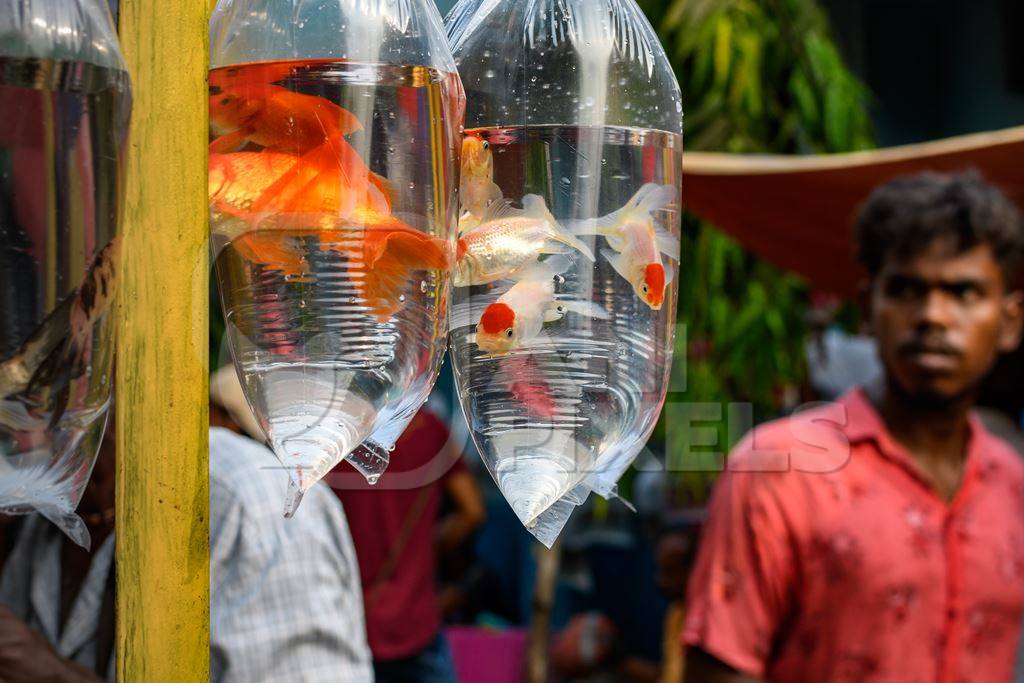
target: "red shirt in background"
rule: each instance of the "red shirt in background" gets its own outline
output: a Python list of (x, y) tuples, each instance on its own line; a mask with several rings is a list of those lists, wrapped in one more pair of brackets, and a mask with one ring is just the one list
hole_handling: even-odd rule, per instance
[[(435, 542), (444, 479), (465, 468), (460, 458), (452, 462), (442, 451), (449, 438), (448, 428), (432, 413), (423, 408), (416, 416), (396, 444), (387, 470), (375, 487), (365, 484), (335, 491), (343, 504), (355, 546), (363, 585), (368, 641), (375, 660), (399, 659), (415, 654), (435, 638), (441, 626), (441, 617), (437, 599)], [(390, 577), (382, 582), (377, 582), (392, 546), (409, 519), (413, 519), (411, 533)], [(375, 583), (379, 583), (372, 599), (368, 595)], [(424, 481), (433, 482), (414, 488), (407, 487)], [(346, 462), (341, 467), (352, 471)]]
[(834, 404), (757, 428), (738, 447), (714, 494), (695, 570), (690, 583), (683, 640), (739, 670), (773, 682), (956, 683), (1001, 683), (1011, 679), (1024, 600), (1024, 466), (1016, 454), (973, 419), (963, 480), (951, 503), (943, 501), (922, 477), (913, 459), (889, 434), (867, 397), (857, 390)]

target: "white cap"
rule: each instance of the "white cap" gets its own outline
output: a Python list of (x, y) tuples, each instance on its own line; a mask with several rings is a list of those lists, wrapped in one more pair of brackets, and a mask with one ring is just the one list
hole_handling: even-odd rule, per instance
[(210, 379), (210, 399), (211, 403), (223, 408), (247, 435), (262, 443), (267, 441), (266, 436), (252, 412), (246, 399), (236, 371), (233, 365), (227, 365), (214, 372)]

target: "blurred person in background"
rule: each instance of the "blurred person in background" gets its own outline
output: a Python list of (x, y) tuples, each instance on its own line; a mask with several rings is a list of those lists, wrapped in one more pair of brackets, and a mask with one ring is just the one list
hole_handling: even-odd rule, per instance
[(865, 297), (867, 318), (882, 360), (884, 380), (874, 391), (854, 390), (833, 403), (755, 429), (735, 450), (715, 490), (689, 590), (683, 639), (688, 647), (686, 680), (704, 683), (752, 681), (793, 682), (842, 681), (973, 681), (992, 683), (1010, 680), (1024, 600), (1024, 465), (1005, 443), (991, 435), (971, 413), (981, 383), (1000, 353), (1015, 349), (1021, 338), (1024, 296), (1013, 288), (1024, 248), (1024, 230), (1017, 208), (975, 174), (949, 175), (926, 174), (893, 181), (874, 191), (856, 223), (860, 258), (870, 277)]
[[(216, 372), (211, 381), (211, 424), (210, 439), (211, 681), (248, 682), (287, 680), (366, 682), (373, 680), (369, 648), (366, 643), (356, 559), (341, 506), (328, 489), (319, 485), (307, 494), (300, 512), (288, 521), (281, 515), (288, 481), (269, 449), (243, 434), (239, 423), (256, 425), (242, 396), (233, 367)], [(114, 497), (116, 469), (114, 427), (111, 422), (78, 511), (92, 535), (91, 553), (74, 544), (39, 514), (14, 518), (0, 550), (0, 682), (115, 681)]]
[[(369, 644), (372, 651), (377, 683), (455, 683), (453, 658), (441, 630), (442, 619), (437, 574), (440, 555), (460, 550), (485, 519), (484, 502), (473, 475), (463, 463), (461, 450), (455, 446), (444, 423), (427, 407), (422, 408), (395, 444), (387, 470), (374, 487), (369, 485), (344, 462), (328, 478), (345, 509), (355, 546), (361, 574)], [(447, 501), (449, 513), (442, 515), (442, 501)]]

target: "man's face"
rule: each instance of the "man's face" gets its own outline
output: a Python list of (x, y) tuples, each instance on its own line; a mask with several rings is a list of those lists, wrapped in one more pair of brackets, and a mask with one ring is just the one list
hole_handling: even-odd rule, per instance
[(958, 254), (945, 240), (936, 240), (920, 253), (907, 259), (888, 258), (873, 282), (870, 294), (870, 320), (888, 376), (908, 396), (933, 404), (944, 405), (973, 391), (992, 366), (999, 353), (1013, 350), (1020, 340), (1022, 311), (1021, 294), (1007, 292), (1002, 272), (989, 246), (983, 244)]

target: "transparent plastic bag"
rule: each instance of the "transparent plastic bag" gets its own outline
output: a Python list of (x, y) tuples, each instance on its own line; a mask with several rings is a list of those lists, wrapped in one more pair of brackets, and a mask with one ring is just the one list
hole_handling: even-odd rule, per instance
[(429, 0), (228, 0), (220, 3), (211, 18), (210, 120), (210, 186), (211, 240), (231, 351), (249, 403), (292, 482), (284, 512), (293, 515), (305, 491), (345, 458), (373, 484), (387, 466), (391, 448), (432, 389), (446, 345), (450, 264), (453, 253), (456, 136), (462, 121), (464, 98), (436, 8)]
[(90, 544), (86, 527), (75, 513), (102, 441), (111, 399), (111, 367), (114, 341), (111, 309), (119, 266), (118, 220), (123, 157), (131, 106), (130, 84), (106, 2), (98, 0), (5, 0), (0, 3), (0, 191), (0, 291), (9, 293), (0, 304), (0, 513), (21, 514), (36, 511), (46, 516), (82, 547)]
[(571, 513), (593, 491), (612, 497), (618, 479), (649, 438), (664, 401), (673, 350), (679, 246), (682, 122), (681, 96), (674, 74), (652, 28), (633, 0), (461, 0), (445, 20), (449, 38), (467, 95), (466, 131), (462, 151), (460, 235), (454, 279), (451, 347), (460, 397), (478, 451), (520, 520), (546, 545), (552, 544)]

